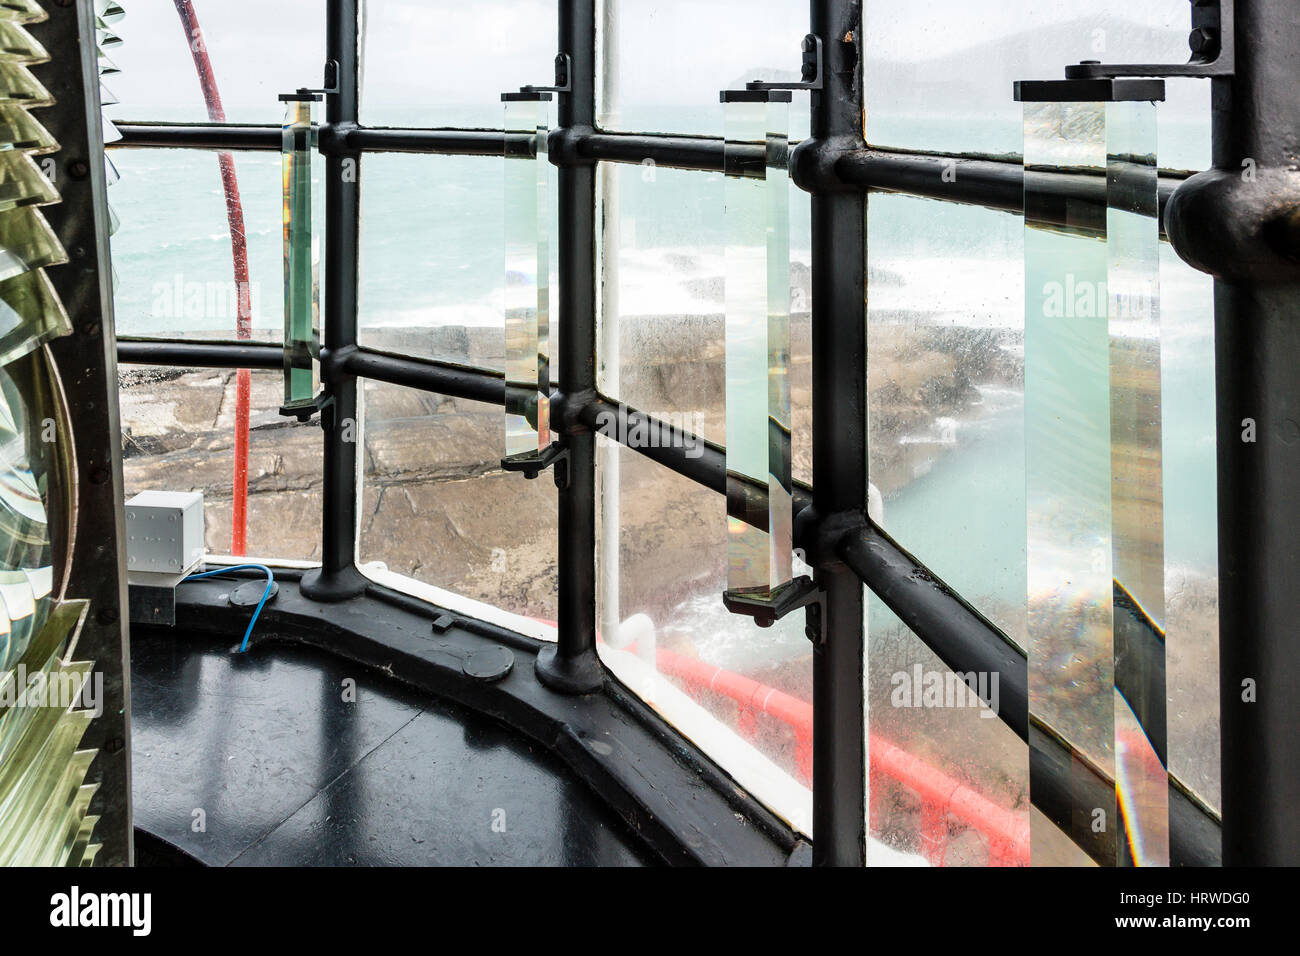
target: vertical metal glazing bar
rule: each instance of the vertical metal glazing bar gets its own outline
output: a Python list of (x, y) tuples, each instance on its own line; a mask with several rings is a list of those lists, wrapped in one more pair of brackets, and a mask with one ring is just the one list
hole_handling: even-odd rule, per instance
[[(865, 516), (867, 507), (866, 392), (866, 198), (862, 190), (818, 188), (812, 196), (812, 350), (814, 510), (821, 521), (837, 516)], [(835, 554), (817, 551), (816, 582), (824, 589), (823, 640), (814, 650), (814, 862), (818, 865), (863, 866), (866, 853), (866, 747), (864, 590), (860, 580)], [(820, 169), (823, 152), (863, 144), (863, 108), (861, 62), (861, 3), (854, 0), (810, 0), (811, 31), (821, 39), (825, 56), (823, 89), (812, 93), (811, 138), (798, 153)]]
[[(324, 350), (334, 353), (356, 344), (360, 181), (360, 152), (342, 147), (347, 133), (358, 122), (358, 0), (327, 0), (326, 57), (337, 64), (338, 91), (327, 95), (325, 135), (330, 137), (326, 166), (325, 203), (325, 259), (329, 265), (325, 283)], [(365, 581), (355, 567), (357, 524), (359, 410), (357, 381), (354, 375), (337, 369), (331, 374), (320, 419), (324, 433), (322, 567), (303, 576), (299, 590), (312, 600), (341, 601), (364, 591)]]
[(1300, 336), (1300, 267), (1300, 175), (1296, 171), (1296, 145), (1300, 140), (1300, 87), (1294, 69), (1300, 54), (1300, 12), (1291, 0), (1236, 0), (1236, 77), (1214, 81), (1214, 170), (1194, 178), (1177, 193), (1176, 247), (1183, 257), (1215, 275), (1220, 601), (1220, 668), (1222, 744), (1223, 865), (1300, 866), (1300, 692), (1300, 660), (1296, 636), (1300, 608), (1300, 497), (1293, 492), (1300, 469)]
[(559, 0), (559, 52), (569, 56), (571, 91), (558, 96), (558, 127), (551, 135), (552, 153), (558, 166), (558, 377), (566, 398), (563, 421), (552, 425), (560, 430), (569, 457), (563, 468), (558, 498), (558, 637), (556, 645), (544, 649), (537, 661), (538, 678), (550, 688), (571, 693), (589, 692), (603, 682), (603, 671), (595, 651), (596, 621), (595, 549), (596, 535), (595, 484), (595, 433), (578, 420), (576, 408), (596, 395), (596, 199), (594, 162), (579, 161), (571, 137), (594, 132), (596, 31), (595, 0)]

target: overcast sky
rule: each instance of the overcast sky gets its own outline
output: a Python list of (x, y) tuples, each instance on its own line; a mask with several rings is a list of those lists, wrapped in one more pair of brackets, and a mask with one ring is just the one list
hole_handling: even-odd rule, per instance
[[(479, 105), (497, 115), (499, 91), (549, 80), (555, 44), (555, 0), (368, 0), (364, 107), (392, 108)], [(706, 104), (717, 101), (715, 92), (756, 67), (799, 68), (799, 41), (808, 28), (807, 0), (610, 0), (621, 13), (616, 43), (621, 95), (627, 103)], [(275, 95), (302, 86), (319, 86), (324, 57), (324, 0), (193, 0), (231, 119), (277, 121), (281, 114)], [(872, 55), (882, 59), (927, 59), (1035, 26), (1071, 20), (1095, 10), (1100, 28), (1128, 22), (1183, 28), (1188, 21), (1188, 0), (927, 0), (871, 1), (867, 6), (867, 38)], [(203, 114), (198, 85), (173, 0), (123, 0), (128, 15), (117, 27), (125, 43), (113, 56), (124, 73), (107, 81), (123, 104), (110, 113), (120, 118), (146, 118), (152, 108), (172, 117), (180, 111)], [(1108, 53), (1125, 52), (1121, 27), (1109, 36)], [(1062, 65), (1080, 56), (1061, 50)], [(1152, 57), (1183, 52), (1145, 51)]]

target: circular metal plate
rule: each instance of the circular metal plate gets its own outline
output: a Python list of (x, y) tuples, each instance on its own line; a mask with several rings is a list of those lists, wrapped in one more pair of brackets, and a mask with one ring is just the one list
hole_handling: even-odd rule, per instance
[[(267, 586), (265, 581), (249, 581), (236, 586), (230, 593), (229, 600), (232, 605), (240, 607), (256, 607), (261, 600)], [(273, 582), (267, 599), (268, 603), (276, 597), (279, 587), (278, 583)]]
[(469, 676), (485, 682), (491, 682), (500, 680), (507, 676), (513, 667), (514, 655), (509, 649), (502, 647), (495, 647), (474, 652), (467, 656), (462, 665), (463, 672)]

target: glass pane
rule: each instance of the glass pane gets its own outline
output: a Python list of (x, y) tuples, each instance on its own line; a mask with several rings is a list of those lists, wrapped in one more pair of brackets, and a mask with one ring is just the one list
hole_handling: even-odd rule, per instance
[(26, 63), (45, 62), (49, 59), (48, 54), (40, 44), (18, 23), (0, 19), (0, 58)]
[(533, 481), (501, 470), (502, 442), (500, 408), (371, 381), (364, 382), (364, 442), (359, 557), (367, 572), (384, 571), (443, 589), (455, 596), (493, 606), (524, 619), (512, 625), (533, 633), (556, 619), (556, 488), (547, 474)]
[[(867, 3), (864, 9), (867, 140), (876, 145), (943, 152), (1021, 155), (1021, 110), (1010, 94), (1015, 79), (1062, 79), (1065, 65), (1088, 59), (1116, 62), (1187, 62), (1190, 19), (1188, 0), (1098, 0), (1082, 5), (1074, 0), (1003, 0), (975, 5), (964, 0), (942, 0), (933, 4)], [(1169, 101), (1160, 108), (1161, 165), (1173, 168), (1198, 169), (1208, 168), (1209, 81), (1177, 80), (1169, 82)]]
[[(363, 346), (426, 358), (505, 371), (505, 358), (502, 320), (505, 300), (504, 247), (503, 159), (499, 157), (428, 156), (373, 153), (364, 159), (361, 246), (359, 340)], [(554, 288), (557, 241), (554, 215), (548, 223), (549, 285)], [(555, 167), (547, 163), (548, 194), (554, 197)], [(557, 328), (551, 326), (550, 352), (556, 354)], [(501, 124), (501, 103), (497, 102), (496, 124)]]
[(812, 647), (804, 634), (804, 616), (798, 612), (763, 630), (749, 618), (727, 613), (720, 598), (727, 584), (725, 500), (719, 495), (601, 437), (597, 478), (606, 492), (601, 498), (598, 602), (601, 658), (617, 677), (688, 736), (752, 793), (805, 834), (811, 829), (812, 710)]
[[(1083, 841), (1103, 833), (1099, 853), (1109, 862), (1167, 866), (1168, 844), (1164, 659), (1164, 588), (1158, 222), (1155, 155), (1155, 105), (1148, 103), (1025, 103), (1025, 217), (1036, 220), (1048, 170), (1073, 169), (1106, 170), (1105, 218), (1082, 202), (1069, 208), (1070, 223), (1052, 230), (1033, 225), (1026, 234), (1026, 444), (1029, 577), (1029, 651), (1031, 710), (1076, 749), (1071, 769), (1080, 784), (1086, 760), (1114, 779), (1118, 806), (1101, 806), (1073, 787), (1072, 833)], [(1101, 236), (1074, 228), (1099, 227)]]
[(8, 280), (24, 273), (48, 266), (66, 262), (67, 256), (55, 235), (38, 209), (31, 207), (22, 207), (10, 210), (0, 216), (0, 281)]
[(6, 364), (52, 338), (68, 333), (70, 329), (69, 319), (43, 268), (0, 281), (0, 364)]
[(552, 85), (555, 57), (557, 51), (558, 17), (555, 0), (480, 0), (471, 4), (442, 0), (367, 0), (364, 15), (361, 102), (362, 122), (371, 126), (501, 128), (499, 94), (527, 85)]
[(313, 175), (316, 141), (313, 125), (314, 100), (288, 100), (282, 138), (284, 269), (284, 407), (308, 407), (313, 404), (319, 387), (320, 311), (319, 226), (323, 225), (323, 217), (317, 214), (324, 196), (313, 196), (315, 178), (320, 193), (319, 174)]
[[(1031, 716), (1042, 720), (1075, 748), (1070, 794), (1075, 800), (1070, 835), (1081, 845), (1094, 833), (1105, 832), (1104, 842), (1113, 849), (1118, 826), (1114, 804), (1096, 807), (1084, 799), (1087, 761), (1114, 779), (1114, 650), (1112, 636), (1112, 584), (1109, 347), (1106, 294), (1107, 246), (1103, 237), (1030, 226), (1025, 235), (1025, 367), (1029, 689)], [(1025, 103), (1025, 216), (1032, 220), (1047, 194), (1034, 167), (1107, 167), (1105, 107), (1102, 103)], [(1088, 224), (1095, 225), (1095, 209), (1076, 210)]]
[(45, 19), (46, 15), (38, 0), (7, 0), (0, 8), (0, 19), (19, 24), (35, 22)]
[(121, 226), (112, 238), (113, 264), (119, 279), (114, 298), (117, 335), (236, 340), (241, 294), (251, 303), (253, 340), (279, 342), (283, 333), (283, 183), (280, 156), (273, 152), (235, 154), (234, 166), (242, 207), (249, 276), (247, 289), (236, 285), (230, 225), (217, 154), (205, 150), (115, 150), (111, 156), (121, 175), (111, 198)]
[[(999, 675), (981, 674), (955, 675), (873, 594), (869, 599), (869, 755), (871, 763), (869, 865), (889, 865), (889, 852), (916, 854), (935, 866), (1021, 866), (1029, 864), (1030, 836), (1027, 745), (997, 716), (1001, 698)], [(887, 851), (883, 859), (871, 854), (877, 846)]]
[[(719, 444), (725, 444), (725, 301), (726, 239), (722, 174), (684, 171), (653, 166), (605, 163), (600, 166), (601, 217), (600, 264), (602, 273), (597, 382), (601, 392)], [(794, 479), (807, 482), (811, 476), (810, 301), (810, 196), (793, 185), (789, 186), (790, 264), (790, 377)]]
[[(1025, 641), (1024, 391), (1023, 380), (1024, 231), (1019, 217), (973, 207), (884, 194), (871, 196), (869, 211), (869, 361), (870, 475), (880, 499), (872, 506), (883, 526), (1022, 646)], [(1217, 580), (1212, 282), (1183, 263), (1167, 244), (1160, 245), (1163, 480), (1165, 520), (1165, 588), (1170, 769), (1212, 806), (1218, 802)], [(890, 675), (913, 664), (907, 656), (897, 668), (881, 659), (880, 631), (902, 626), (882, 621), (872, 601), (872, 663), (878, 695), (889, 690), (876, 668)], [(874, 723), (889, 712), (873, 710), (873, 733), (883, 733)], [(967, 760), (957, 755), (952, 766), (963, 772)], [(1035, 858), (1044, 844), (1035, 828)]]
[[(1020, 218), (979, 208), (893, 195), (872, 195), (868, 211), (868, 441), (873, 516), (891, 534), (1016, 641), (1025, 640), (1025, 573), (1023, 341), (1023, 228)], [(946, 866), (1023, 865), (1029, 861), (1028, 747), (996, 716), (1000, 688), (989, 675), (975, 675), (973, 693), (878, 599), (870, 594), (868, 605), (871, 786), (871, 833), (883, 846)], [(962, 795), (946, 805), (933, 797), (946, 791)]]
[(29, 149), (41, 153), (47, 152), (57, 149), (57, 144), (40, 123), (22, 105), (0, 103), (0, 147), (19, 149)]
[(1118, 797), (1127, 839), (1121, 859), (1143, 867), (1169, 865), (1169, 839), (1165, 664), (1165, 582), (1163, 494), (1159, 221), (1156, 155), (1156, 104), (1125, 102), (1106, 106), (1107, 176), (1108, 317), (1110, 358), (1112, 559), (1115, 644), (1115, 751)]
[[(799, 81), (802, 39), (809, 31), (809, 9), (806, 0), (766, 0), (758, 17), (752, 4), (743, 0), (604, 0), (598, 15), (598, 125), (607, 129), (643, 132), (665, 132), (718, 136), (716, 91), (742, 88), (748, 80)], [(808, 128), (808, 94), (795, 93), (789, 133), (793, 142), (806, 137)]]
[(547, 99), (511, 99), (504, 103), (504, 128), (508, 137), (504, 156), (505, 260), (504, 318), (507, 390), (505, 409), (505, 456), (535, 458), (550, 445), (549, 410), (550, 378), (549, 359), (550, 296), (548, 238), (554, 194), (547, 189), (549, 180), (546, 141), (550, 104)]
[(50, 180), (37, 165), (35, 160), (23, 152), (12, 150), (0, 151), (0, 212), (26, 205), (41, 205), (59, 201), (58, 191)]
[(868, 216), (868, 372), (869, 472), (876, 501), (872, 509), (880, 525), (1019, 644), (1025, 641), (1025, 598), (1023, 254), (1024, 230), (1019, 217), (986, 209), (880, 193), (870, 197)]
[[(223, 556), (231, 553), (236, 403), (236, 372), (232, 370), (121, 366), (119, 375), (123, 454), (124, 495), (127, 499), (144, 490), (197, 491), (204, 494), (207, 552)], [(283, 389), (281, 373), (255, 369), (251, 374), (251, 408), (248, 471), (247, 555), (268, 559), (318, 560), (320, 555), (321, 483), (321, 437), (318, 423), (301, 423), (278, 414)]]
[(1220, 803), (1220, 728), (1219, 724), (1217, 500), (1213, 280), (1182, 262), (1168, 244), (1161, 244), (1161, 349), (1163, 473), (1166, 641), (1170, 771), (1214, 808)]
[(49, 93), (26, 66), (16, 62), (0, 59), (0, 101), (33, 108), (51, 105), (54, 101)]
[(172, 0), (132, 0), (128, 16), (107, 26), (124, 42), (112, 46), (110, 54), (120, 73), (112, 77), (112, 90), (120, 102), (106, 110), (113, 121), (147, 120), (201, 122), (210, 119), (193, 60), (192, 45), (207, 51), (227, 121), (279, 125), (283, 114), (276, 95), (303, 87), (318, 87), (322, 85), (325, 57), (325, 11), (319, 0), (277, 0), (273, 4), (254, 0), (193, 0), (200, 33), (188, 36)]
[[(786, 133), (789, 106), (783, 101), (743, 101), (725, 102), (726, 130), (724, 197), (727, 228), (725, 296), (726, 316), (727, 497), (743, 503), (749, 484), (767, 488), (767, 506), (760, 512), (728, 516), (728, 588), (766, 597), (790, 580), (791, 526), (789, 339), (790, 290), (788, 144)], [(754, 146), (761, 148), (764, 162), (757, 166), (746, 159)]]
[(52, 466), (50, 442), (42, 440), (45, 419), (41, 409), (34, 408), (25, 400), (15, 379), (5, 370), (0, 368), (0, 675), (18, 662), (46, 621), (54, 582), (53, 549), (46, 491)]

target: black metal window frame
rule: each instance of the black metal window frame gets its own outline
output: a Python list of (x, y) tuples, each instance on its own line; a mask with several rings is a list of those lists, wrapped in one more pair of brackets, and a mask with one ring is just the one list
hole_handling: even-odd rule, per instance
[[(861, 865), (865, 862), (864, 583), (952, 670), (1000, 673), (1003, 721), (1029, 746), (1036, 777), (1057, 782), (1032, 794), (1033, 804), (1052, 820), (1068, 824), (1072, 801), (1071, 764), (1079, 766), (1066, 740), (1028, 718), (1028, 678), (1025, 651), (866, 516), (867, 463), (866, 214), (869, 194), (883, 191), (1023, 213), (1023, 167), (1018, 161), (868, 147), (863, 135), (861, 3), (853, 0), (810, 0), (810, 29), (825, 47), (825, 88), (813, 93), (811, 136), (791, 150), (791, 176), (812, 198), (812, 275), (813, 487), (796, 487), (796, 542), (808, 555), (824, 597), (823, 635), (814, 652), (814, 860), (822, 864)], [(597, 336), (596, 171), (599, 162), (655, 164), (684, 170), (721, 171), (724, 162), (721, 138), (604, 131), (596, 127), (596, 0), (558, 0), (558, 51), (570, 57), (573, 92), (559, 96), (558, 126), (550, 133), (549, 158), (558, 168), (560, 353), (553, 425), (569, 454), (568, 483), (559, 490), (558, 641), (545, 682), (557, 690), (583, 690), (601, 667), (596, 657), (595, 433), (598, 416), (612, 411), (636, 420), (644, 414), (598, 392), (595, 361)], [(486, 403), (504, 404), (506, 386), (501, 372), (374, 350), (357, 344), (358, 243), (363, 156), (376, 152), (500, 156), (506, 135), (500, 130), (365, 127), (358, 114), (358, 0), (327, 0), (327, 58), (338, 63), (339, 90), (329, 96), (319, 146), (327, 161), (325, 327), (321, 366), (330, 403), (322, 415), (324, 462), (321, 569), (304, 577), (301, 591), (317, 601), (343, 601), (361, 594), (367, 583), (356, 568), (357, 450), (337, 425), (357, 414), (357, 380), (363, 378)], [(125, 363), (216, 368), (282, 368), (282, 348), (271, 344), (119, 338), (117, 356)], [(280, 149), (278, 125), (117, 123), (123, 138), (114, 148), (178, 148), (232, 151)], [(1171, 853), (1173, 864), (1214, 865), (1221, 861), (1218, 817), (1170, 774)], [(690, 480), (725, 495), (725, 448), (705, 441), (700, 457), (686, 457), (684, 447), (629, 447)], [(1105, 195), (1105, 176), (1061, 176), (1059, 212), (1047, 210), (1048, 222), (1064, 222), (1067, 202)], [(1165, 171), (1160, 180), (1161, 210), (1186, 174)], [(1095, 771), (1098, 799), (1114, 791), (1114, 781)], [(1102, 859), (1107, 849), (1100, 844), (1082, 849)], [(767, 492), (756, 484), (749, 493), (761, 500)], [(957, 177), (941, 175), (955, 163)]]

